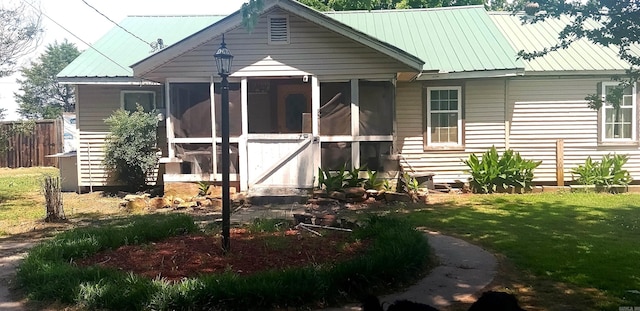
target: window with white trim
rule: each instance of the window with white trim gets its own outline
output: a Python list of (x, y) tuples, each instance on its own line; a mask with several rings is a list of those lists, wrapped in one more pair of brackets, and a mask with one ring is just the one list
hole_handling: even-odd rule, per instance
[(628, 87), (623, 92), (619, 108), (615, 108), (612, 103), (606, 101), (606, 96), (611, 93), (618, 84), (617, 82), (603, 82), (601, 91), (603, 102), (602, 108), (600, 109), (601, 131), (602, 142), (633, 142), (637, 140), (637, 108), (635, 96), (635, 87)]
[(136, 111), (138, 104), (143, 108), (145, 112), (150, 112), (156, 109), (156, 98), (155, 100), (156, 93), (153, 91), (121, 91), (121, 106), (124, 110), (134, 112), (132, 111)]
[(462, 88), (459, 86), (450, 86), (446, 87), (427, 87), (426, 118), (426, 138), (425, 144), (427, 148), (433, 148), (462, 147)]

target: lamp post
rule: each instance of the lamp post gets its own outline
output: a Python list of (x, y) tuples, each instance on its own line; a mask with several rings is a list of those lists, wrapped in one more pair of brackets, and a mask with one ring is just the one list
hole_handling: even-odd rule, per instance
[(224, 252), (230, 251), (230, 165), (229, 142), (229, 84), (227, 79), (230, 73), (233, 57), (226, 45), (223, 33), (221, 45), (214, 55), (215, 60), (218, 72), (222, 79), (221, 84), (222, 88), (221, 97), (221, 118), (222, 148), (221, 152), (222, 168), (222, 247)]

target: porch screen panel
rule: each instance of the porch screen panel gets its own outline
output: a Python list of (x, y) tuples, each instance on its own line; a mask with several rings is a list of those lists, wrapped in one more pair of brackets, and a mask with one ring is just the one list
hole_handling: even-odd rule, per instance
[[(240, 83), (229, 83), (229, 128), (231, 137), (239, 137), (242, 133), (241, 101), (241, 96)], [(215, 100), (216, 134), (217, 138), (222, 136), (221, 129), (221, 100), (222, 102), (221, 93), (222, 91), (221, 84), (217, 83), (216, 82), (215, 87), (214, 102)]]
[(322, 169), (327, 170), (338, 170), (345, 165), (347, 169), (351, 169), (352, 165), (351, 156), (351, 143), (343, 142), (331, 142), (327, 143), (321, 143), (321, 165)]
[(174, 144), (175, 152), (178, 158), (182, 159), (181, 168), (181, 174), (209, 174), (213, 173), (213, 144), (191, 143), (177, 143), (179, 144)]
[(175, 138), (200, 138), (212, 136), (211, 114), (210, 91), (210, 83), (170, 83), (170, 90), (171, 103), (170, 108), (170, 116), (173, 127)]
[(350, 82), (337, 82), (335, 83), (320, 83), (320, 90), (321, 101), (320, 114), (320, 135), (351, 135), (351, 110), (350, 106), (351, 102), (351, 91)]
[[(237, 143), (232, 143), (229, 145), (230, 161), (230, 174), (239, 174), (239, 149)], [(222, 149), (220, 144), (216, 145), (217, 159), (218, 159), (217, 164), (217, 172), (220, 174), (222, 171), (222, 161), (220, 160), (222, 156)]]
[(391, 135), (393, 127), (393, 114), (394, 92), (393, 84), (390, 82), (374, 82), (361, 80), (359, 83), (359, 96), (360, 118), (360, 135), (364, 136), (371, 135)]
[(391, 170), (388, 163), (392, 152), (392, 142), (360, 142), (360, 156), (361, 166), (366, 165), (366, 168), (373, 171), (384, 172)]

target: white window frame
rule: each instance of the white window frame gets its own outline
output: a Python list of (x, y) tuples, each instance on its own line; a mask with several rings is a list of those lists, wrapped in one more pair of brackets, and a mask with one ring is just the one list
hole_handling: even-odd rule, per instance
[(131, 90), (123, 90), (121, 91), (120, 100), (120, 108), (125, 109), (124, 105), (125, 105), (124, 101), (126, 94), (137, 94), (135, 93), (142, 94), (152, 94), (153, 96), (153, 106), (151, 110), (151, 111), (155, 111), (157, 108), (157, 98), (156, 93), (155, 91), (151, 91)]
[[(426, 128), (426, 148), (450, 148), (452, 147), (457, 148), (463, 146), (463, 137), (462, 96), (462, 86), (439, 86), (435, 87), (426, 87), (426, 117), (427, 121)], [(431, 91), (449, 91), (454, 90), (458, 92), (458, 103), (456, 112), (458, 116), (457, 121), (457, 143), (447, 143), (433, 142), (431, 133), (432, 119), (431, 117), (433, 112), (454, 112), (454, 110), (431, 111)]]
[[(610, 138), (606, 137), (606, 113), (608, 109), (614, 109), (612, 105), (606, 102), (606, 91), (607, 87), (614, 87), (618, 85), (618, 82), (602, 82), (601, 90), (601, 94), (603, 103), (602, 107), (599, 112), (601, 114), (600, 117), (601, 122), (600, 129), (601, 141), (605, 143), (618, 142), (637, 142), (637, 124), (638, 120), (637, 115), (636, 92), (636, 85), (631, 86), (631, 95), (623, 95), (626, 96), (631, 96), (631, 103), (632, 103), (630, 107), (626, 106), (619, 109), (631, 109), (632, 120), (631, 121), (632, 128), (631, 129), (631, 138)], [(624, 102), (624, 96), (623, 99)]]

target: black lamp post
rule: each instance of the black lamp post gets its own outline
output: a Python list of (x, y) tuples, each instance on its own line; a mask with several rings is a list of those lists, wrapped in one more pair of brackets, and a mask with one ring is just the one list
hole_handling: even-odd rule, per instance
[(234, 56), (230, 52), (225, 43), (223, 33), (222, 42), (219, 48), (214, 55), (218, 73), (222, 77), (221, 110), (221, 121), (222, 143), (221, 157), (222, 171), (222, 246), (224, 252), (230, 251), (230, 165), (229, 142), (229, 84), (227, 79), (229, 75)]

